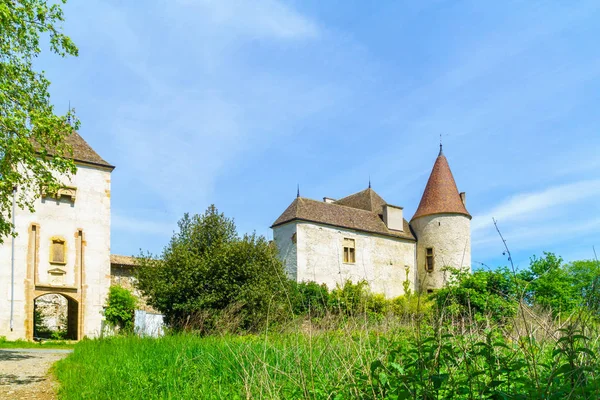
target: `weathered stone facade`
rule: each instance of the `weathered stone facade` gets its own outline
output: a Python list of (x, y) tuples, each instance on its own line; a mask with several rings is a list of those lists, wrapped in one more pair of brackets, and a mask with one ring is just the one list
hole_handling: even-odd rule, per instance
[(111, 255), (111, 285), (115, 285), (120, 286), (132, 292), (138, 299), (137, 309), (152, 313), (158, 313), (153, 308), (149, 306), (141, 292), (135, 287), (136, 280), (135, 276), (136, 268), (136, 261), (134, 257)]
[(448, 275), (444, 266), (470, 270), (471, 260), (470, 225), (471, 217), (464, 206), (465, 193), (459, 193), (446, 159), (441, 150), (435, 163), (418, 208), (410, 223), (403, 219), (403, 208), (389, 205), (370, 188), (337, 201), (326, 197), (320, 202), (298, 196), (272, 226), (274, 239), (288, 275), (296, 281), (313, 281), (326, 284), (330, 289), (343, 285), (345, 281), (367, 281), (372, 292), (384, 294), (388, 298), (404, 295), (405, 288), (412, 290), (430, 291), (443, 287), (447, 282)]
[[(65, 189), (53, 195), (45, 194), (35, 202), (35, 213), (19, 209), (15, 212), (15, 228), (18, 236), (14, 239), (14, 254), (11, 245), (11, 238), (7, 238), (0, 248), (0, 262), (3, 267), (0, 272), (0, 335), (12, 339), (33, 339), (33, 316), (35, 299), (46, 294), (62, 295), (68, 303), (68, 338), (79, 339), (85, 336), (94, 337), (100, 333), (103, 308), (110, 283), (110, 229), (111, 173), (113, 168), (98, 156), (76, 133), (74, 140), (74, 156), (78, 170), (73, 176), (61, 179)], [(11, 259), (14, 255), (14, 279), (11, 281)], [(10, 297), (14, 289), (14, 297)]]

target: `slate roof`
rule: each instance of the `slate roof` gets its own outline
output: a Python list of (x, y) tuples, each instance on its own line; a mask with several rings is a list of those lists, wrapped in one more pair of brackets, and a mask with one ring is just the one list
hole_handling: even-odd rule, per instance
[(371, 188), (362, 191), (343, 198), (334, 202), (334, 204), (342, 205), (354, 208), (356, 208), (381, 214), (383, 213), (383, 206), (387, 203)]
[(447, 213), (456, 214), (462, 214), (471, 217), (461, 199), (454, 179), (447, 160), (440, 148), (440, 152), (434, 164), (433, 168), (417, 210), (411, 220), (428, 215)]
[(82, 162), (89, 163), (114, 169), (114, 166), (110, 164), (101, 157), (93, 149), (78, 133), (74, 131), (71, 135), (66, 138), (66, 142), (72, 147), (73, 151), (73, 160)]
[[(297, 197), (273, 224), (272, 228), (295, 220), (306, 221), (324, 224), (366, 232), (406, 239), (414, 241), (415, 239), (406, 220), (402, 232), (388, 229), (380, 217), (379, 213), (372, 210), (380, 210), (385, 202), (371, 188), (353, 195), (349, 196), (334, 203), (328, 203), (301, 197)], [(352, 206), (340, 204), (340, 202), (354, 205)], [(370, 204), (367, 198), (374, 200)], [(368, 206), (370, 210), (366, 210)]]
[(110, 262), (112, 266), (112, 264), (124, 266), (135, 266), (137, 265), (135, 257), (112, 254), (110, 256)]
[[(97, 153), (93, 149), (77, 132), (73, 131), (72, 134), (65, 138), (65, 142), (71, 146), (73, 152), (72, 156), (74, 161), (77, 161), (94, 165), (103, 166), (114, 170), (115, 167), (106, 161)], [(34, 142), (36, 150), (41, 150), (41, 146)], [(48, 149), (48, 154), (52, 155), (53, 153), (52, 149)]]

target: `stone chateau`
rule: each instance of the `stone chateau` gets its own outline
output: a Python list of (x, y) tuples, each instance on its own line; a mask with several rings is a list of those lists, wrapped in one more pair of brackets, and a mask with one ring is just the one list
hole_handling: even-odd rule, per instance
[(272, 225), (274, 239), (289, 276), (298, 281), (312, 281), (325, 284), (331, 289), (349, 280), (355, 283), (365, 279), (374, 293), (383, 293), (389, 299), (404, 294), (404, 288), (430, 292), (443, 286), (447, 279), (447, 273), (443, 267), (448, 266), (470, 270), (471, 260), (470, 225), (471, 216), (465, 207), (465, 193), (459, 193), (448, 163), (441, 147), (417, 210), (409, 222), (405, 219), (402, 207), (389, 204), (370, 187), (362, 191), (337, 200), (326, 197), (319, 201), (298, 196)]
[[(389, 204), (370, 188), (338, 200), (328, 198), (318, 201), (298, 196), (273, 224), (274, 240), (290, 277), (298, 281), (314, 281), (325, 284), (331, 289), (349, 280), (356, 282), (366, 279), (372, 291), (391, 297), (403, 295), (405, 286), (413, 290), (431, 291), (444, 285), (446, 278), (443, 266), (470, 268), (470, 215), (465, 207), (465, 194), (458, 191), (447, 160), (440, 149), (417, 211), (409, 223), (404, 217), (402, 207)], [(15, 216), (16, 239), (6, 238), (0, 249), (0, 335), (10, 340), (34, 338), (34, 311), (43, 312), (53, 328), (65, 328), (67, 339), (79, 340), (85, 336), (94, 337), (101, 333), (103, 324), (103, 310), (111, 283), (132, 288), (132, 270), (135, 266), (133, 258), (110, 254), (111, 190), (111, 175), (114, 167), (97, 154), (78, 133), (68, 138), (78, 170), (73, 176), (63, 178), (63, 188), (53, 195), (44, 194), (35, 202), (35, 212), (17, 209)]]

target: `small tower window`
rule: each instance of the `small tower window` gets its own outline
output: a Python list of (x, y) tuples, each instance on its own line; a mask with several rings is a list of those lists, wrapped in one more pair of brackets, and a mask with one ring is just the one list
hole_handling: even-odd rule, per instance
[(354, 239), (344, 238), (343, 243), (343, 259), (344, 263), (355, 263), (355, 241)]
[(434, 268), (434, 255), (433, 248), (426, 248), (426, 262), (425, 266), (426, 272), (433, 272)]
[(50, 257), (50, 263), (55, 264), (66, 264), (66, 243), (64, 239), (58, 238), (51, 238)]

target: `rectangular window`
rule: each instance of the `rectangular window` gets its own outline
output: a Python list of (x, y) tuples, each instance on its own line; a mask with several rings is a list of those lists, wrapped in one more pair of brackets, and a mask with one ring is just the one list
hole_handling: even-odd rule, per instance
[(426, 262), (425, 266), (426, 272), (433, 272), (434, 268), (434, 257), (433, 248), (426, 248)]
[(343, 259), (344, 263), (355, 263), (356, 258), (355, 247), (355, 241), (354, 239), (344, 238), (343, 243)]
[(53, 239), (51, 245), (50, 263), (62, 264), (66, 264), (65, 247), (65, 241), (57, 239)]

